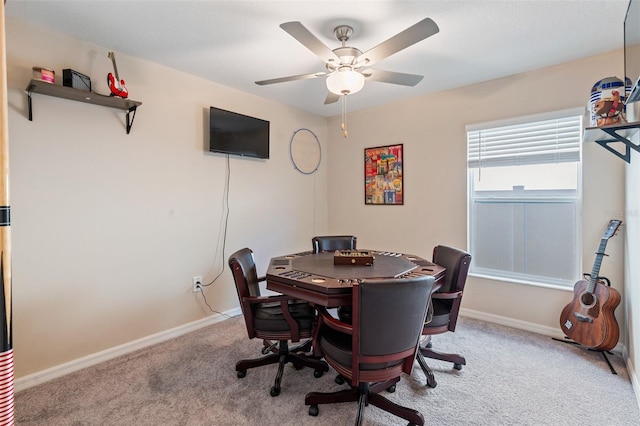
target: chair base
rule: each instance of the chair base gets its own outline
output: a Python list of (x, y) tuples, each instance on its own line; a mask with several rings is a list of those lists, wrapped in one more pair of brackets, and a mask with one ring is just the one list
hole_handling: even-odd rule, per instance
[(426, 358), (430, 358), (453, 363), (454, 369), (461, 370), (463, 365), (466, 365), (466, 361), (463, 356), (456, 354), (441, 353), (431, 349), (431, 344), (428, 340), (426, 345), (420, 347), (417, 353), (416, 358), (427, 379), (426, 385), (434, 389), (437, 385), (437, 383), (433, 372), (426, 362)]
[[(277, 353), (272, 353), (260, 358), (240, 360), (236, 364), (237, 378), (245, 378), (247, 369), (273, 364), (279, 364), (278, 371), (273, 385), (270, 390), (270, 395), (274, 397), (280, 394), (282, 378), (285, 364), (291, 362), (296, 369), (301, 369), (304, 367), (309, 367), (314, 369), (314, 377), (318, 378), (329, 370), (328, 364), (322, 360), (310, 358), (298, 352), (305, 352), (309, 350), (311, 346), (311, 340), (303, 344), (290, 350), (288, 346), (288, 340), (279, 341)], [(265, 339), (264, 343), (263, 354), (273, 350), (273, 346)]]
[(358, 410), (355, 425), (358, 426), (362, 424), (364, 409), (367, 405), (371, 404), (383, 410), (409, 421), (409, 425), (424, 425), (424, 418), (419, 411), (399, 405), (393, 402), (378, 393), (384, 390), (395, 391), (395, 384), (401, 379), (398, 377), (385, 382), (372, 384), (364, 383), (359, 386), (331, 393), (315, 392), (308, 393), (305, 397), (305, 404), (310, 406), (308, 415), (317, 416), (319, 412), (318, 404), (327, 404), (358, 401)]

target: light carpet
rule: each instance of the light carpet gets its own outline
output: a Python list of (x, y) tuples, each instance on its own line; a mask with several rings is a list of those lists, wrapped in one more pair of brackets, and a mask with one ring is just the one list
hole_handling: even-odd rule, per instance
[[(16, 421), (18, 425), (245, 425), (349, 425), (355, 422), (357, 402), (321, 406), (318, 417), (309, 416), (303, 395), (311, 391), (333, 391), (347, 387), (335, 383), (333, 369), (316, 380), (311, 369), (296, 370), (289, 365), (285, 368), (281, 394), (275, 398), (268, 395), (278, 367), (274, 365), (249, 370), (245, 378), (236, 378), (235, 363), (238, 359), (260, 357), (260, 339), (248, 340), (242, 317), (235, 317), (177, 338), (25, 390), (16, 394)], [(439, 385), (435, 388), (426, 387), (423, 372), (416, 363), (412, 374), (403, 376), (394, 394), (383, 392), (390, 400), (422, 411), (426, 425), (580, 425), (591, 424), (616, 426), (640, 424), (640, 409), (622, 358), (618, 353), (609, 357), (618, 374), (612, 375), (601, 354), (553, 340), (549, 337), (462, 317), (455, 332), (434, 337), (434, 349), (462, 353), (468, 362), (460, 371), (453, 369), (451, 364), (429, 359)], [(405, 421), (371, 405), (365, 408), (364, 425), (406, 425)]]

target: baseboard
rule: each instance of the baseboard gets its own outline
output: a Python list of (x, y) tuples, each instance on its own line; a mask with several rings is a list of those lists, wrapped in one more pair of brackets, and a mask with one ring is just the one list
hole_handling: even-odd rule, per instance
[(626, 346), (624, 349), (623, 356), (626, 361), (627, 369), (628, 370), (633, 389), (636, 396), (637, 404), (640, 409), (640, 382), (636, 373), (635, 368), (629, 355)]
[(217, 314), (161, 332), (96, 353), (62, 364), (25, 376), (16, 379), (14, 383), (15, 392), (17, 392), (80, 370), (127, 354), (180, 336), (197, 330), (224, 320), (230, 316), (234, 316), (242, 314), (240, 308), (235, 308), (221, 314)]
[[(550, 327), (511, 318), (463, 308), (461, 308), (460, 315), (484, 321), (506, 326), (522, 330), (536, 333), (559, 339), (564, 339), (565, 336), (559, 327)], [(612, 352), (623, 354), (624, 345), (618, 343), (612, 350)]]
[(557, 338), (562, 338), (565, 336), (559, 328), (550, 327), (515, 319), (473, 310), (461, 308), (460, 315), (475, 319), (506, 326), (518, 329), (532, 332)]

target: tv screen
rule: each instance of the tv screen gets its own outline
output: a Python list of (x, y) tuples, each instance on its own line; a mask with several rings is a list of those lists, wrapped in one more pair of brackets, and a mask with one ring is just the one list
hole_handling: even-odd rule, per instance
[(269, 158), (269, 121), (264, 120), (233, 112), (213, 107), (210, 107), (210, 117), (209, 126), (210, 130), (209, 149), (210, 152), (222, 153), (267, 159)]
[(630, 0), (624, 23), (624, 68), (625, 76), (631, 81), (632, 87), (632, 91), (626, 101), (628, 103), (640, 100), (640, 0)]

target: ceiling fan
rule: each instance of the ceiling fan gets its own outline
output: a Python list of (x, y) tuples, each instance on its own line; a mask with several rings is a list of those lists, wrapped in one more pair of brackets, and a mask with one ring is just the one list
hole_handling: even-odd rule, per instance
[(259, 85), (266, 85), (304, 79), (320, 78), (326, 76), (326, 81), (329, 92), (324, 103), (329, 104), (338, 101), (340, 96), (353, 94), (362, 89), (365, 79), (407, 86), (414, 86), (422, 80), (424, 76), (368, 68), (378, 62), (406, 48), (439, 32), (437, 24), (428, 17), (363, 53), (360, 49), (345, 45), (353, 33), (353, 27), (346, 25), (337, 26), (334, 30), (334, 34), (343, 46), (333, 49), (328, 47), (314, 35), (301, 23), (297, 21), (282, 23), (280, 27), (319, 57), (325, 64), (327, 71), (258, 81), (254, 82)]

